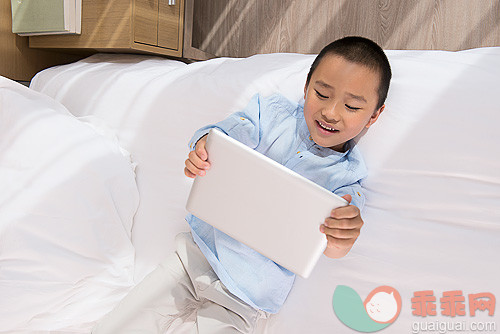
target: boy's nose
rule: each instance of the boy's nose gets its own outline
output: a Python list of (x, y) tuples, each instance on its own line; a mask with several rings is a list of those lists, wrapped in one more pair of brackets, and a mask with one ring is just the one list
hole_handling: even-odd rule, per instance
[(340, 121), (340, 113), (338, 109), (338, 105), (336, 102), (335, 104), (327, 108), (323, 109), (321, 113), (324, 118), (325, 121), (329, 123), (334, 124)]

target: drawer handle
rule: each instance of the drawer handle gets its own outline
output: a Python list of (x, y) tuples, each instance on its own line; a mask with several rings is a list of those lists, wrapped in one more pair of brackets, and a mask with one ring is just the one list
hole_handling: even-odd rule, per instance
[(175, 6), (175, 0), (168, 0), (168, 5), (171, 6)]

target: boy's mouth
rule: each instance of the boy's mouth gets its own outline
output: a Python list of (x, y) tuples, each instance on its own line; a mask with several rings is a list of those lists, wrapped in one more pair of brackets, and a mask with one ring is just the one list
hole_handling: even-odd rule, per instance
[(340, 131), (338, 130), (333, 128), (325, 124), (320, 121), (316, 120), (316, 123), (320, 131), (328, 133), (334, 133)]

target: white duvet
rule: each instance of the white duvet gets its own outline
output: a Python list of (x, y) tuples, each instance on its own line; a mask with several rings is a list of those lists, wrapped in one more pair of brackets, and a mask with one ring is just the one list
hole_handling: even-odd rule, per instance
[(78, 332), (88, 332), (91, 324), (123, 296), (133, 282), (135, 250), (130, 240), (133, 219), (139, 199), (131, 163), (122, 154), (116, 144), (100, 135), (92, 128), (74, 117), (60, 103), (0, 76), (0, 329), (2, 333), (20, 331), (73, 329)]

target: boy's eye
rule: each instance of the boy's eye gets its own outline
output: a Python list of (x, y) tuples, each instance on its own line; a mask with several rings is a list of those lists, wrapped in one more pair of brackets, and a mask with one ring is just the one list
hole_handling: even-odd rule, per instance
[(320, 93), (315, 89), (315, 91), (318, 97), (320, 97), (322, 99), (326, 99), (329, 97), (324, 95), (323, 95)]
[(354, 107), (353, 107), (347, 104), (345, 104), (345, 105), (347, 109), (352, 111), (356, 111), (362, 108)]

